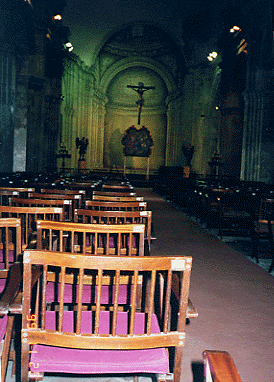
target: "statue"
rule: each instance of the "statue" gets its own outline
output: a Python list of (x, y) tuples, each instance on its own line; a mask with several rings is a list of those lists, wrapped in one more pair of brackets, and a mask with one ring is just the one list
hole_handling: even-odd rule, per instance
[(139, 81), (138, 86), (131, 85), (127, 85), (128, 88), (131, 88), (139, 94), (139, 98), (137, 102), (136, 103), (138, 106), (138, 125), (140, 125), (141, 112), (144, 102), (143, 93), (148, 90), (153, 89), (155, 89), (155, 87), (151, 86), (145, 86), (141, 81), (140, 83)]
[(84, 157), (87, 149), (88, 143), (89, 145), (89, 140), (83, 136), (82, 139), (81, 139), (77, 137), (76, 140), (76, 146), (77, 150), (79, 147), (79, 161), (82, 161), (86, 159)]
[(185, 146), (182, 147), (182, 150), (185, 156), (187, 164), (185, 165), (189, 166), (191, 165), (191, 161), (193, 157), (194, 152), (195, 150), (194, 151), (194, 146), (190, 146), (192, 145), (190, 144), (189, 143), (187, 147)]

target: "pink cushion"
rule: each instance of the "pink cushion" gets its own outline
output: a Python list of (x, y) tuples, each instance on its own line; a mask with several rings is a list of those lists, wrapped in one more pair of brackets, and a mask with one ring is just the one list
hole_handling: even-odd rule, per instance
[[(9, 262), (12, 263), (15, 261), (15, 257), (16, 255), (14, 251), (13, 250), (9, 250)], [(0, 249), (0, 262), (3, 262), (4, 260), (3, 249)]]
[[(64, 302), (67, 303), (78, 302), (78, 285), (74, 286), (70, 284), (65, 284), (64, 298)], [(88, 304), (92, 303), (93, 304), (95, 303), (97, 294), (97, 287), (89, 285), (83, 285), (83, 303)], [(48, 282), (47, 287), (47, 293), (46, 298), (47, 302), (55, 302), (59, 301), (60, 291), (60, 284), (58, 284), (58, 292), (54, 282)], [(112, 304), (114, 300), (114, 286), (111, 294), (109, 290), (109, 286), (105, 285), (106, 286), (102, 286), (101, 299), (101, 304), (110, 304), (110, 295), (112, 295)], [(128, 285), (120, 285), (119, 290), (119, 295), (118, 304), (126, 304), (128, 295)], [(76, 302), (73, 298), (73, 296), (76, 296)]]
[(6, 314), (5, 316), (1, 317), (0, 318), (0, 341), (2, 341), (5, 335), (7, 323), (8, 317)]
[(5, 287), (6, 283), (6, 279), (4, 278), (5, 279), (0, 279), (0, 293), (2, 293)]
[[(169, 369), (169, 364), (167, 352), (165, 348), (137, 350), (90, 350), (63, 348), (41, 345), (34, 345), (31, 355), (31, 371), (89, 374), (122, 373), (167, 373)], [(127, 334), (128, 315), (127, 312), (118, 312), (117, 321), (117, 334)], [(83, 311), (82, 316), (81, 333), (91, 333), (92, 321), (92, 312), (88, 311)], [(102, 311), (100, 314), (100, 333), (105, 334), (109, 333), (109, 311)], [(73, 332), (73, 312), (69, 311), (64, 311), (63, 332)], [(145, 315), (142, 313), (137, 313), (134, 334), (140, 334), (144, 332)], [(56, 324), (56, 312), (52, 311), (46, 311), (46, 329), (55, 330)], [(152, 332), (160, 332), (156, 316), (154, 314), (152, 322)]]

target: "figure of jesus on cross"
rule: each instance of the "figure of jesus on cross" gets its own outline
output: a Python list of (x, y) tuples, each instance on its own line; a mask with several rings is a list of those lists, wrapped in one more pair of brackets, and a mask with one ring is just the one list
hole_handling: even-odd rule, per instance
[(151, 86), (146, 86), (141, 82), (139, 82), (137, 86), (131, 85), (127, 85), (128, 88), (131, 88), (139, 94), (139, 98), (137, 102), (136, 103), (138, 106), (138, 125), (140, 125), (141, 112), (144, 102), (143, 93), (148, 90), (153, 89), (155, 89), (155, 87)]

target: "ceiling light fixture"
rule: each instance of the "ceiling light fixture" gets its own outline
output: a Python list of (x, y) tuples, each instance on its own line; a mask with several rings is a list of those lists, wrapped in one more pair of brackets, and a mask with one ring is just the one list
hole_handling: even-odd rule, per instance
[(218, 53), (214, 51), (210, 53), (209, 54), (207, 57), (207, 58), (209, 61), (213, 61), (213, 59), (215, 59), (218, 55)]
[(56, 14), (53, 18), (54, 20), (58, 20), (58, 21), (62, 20), (62, 16), (60, 14)]

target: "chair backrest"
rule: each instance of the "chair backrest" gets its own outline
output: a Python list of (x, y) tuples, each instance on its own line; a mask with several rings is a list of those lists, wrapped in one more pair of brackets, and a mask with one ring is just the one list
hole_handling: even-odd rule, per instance
[(0, 218), (0, 278), (4, 278), (7, 277), (8, 271), (11, 265), (15, 262), (19, 260), (19, 258), (22, 254), (21, 229), (21, 220), (18, 218)]
[(144, 201), (144, 197), (130, 196), (112, 196), (96, 195), (92, 195), (92, 200), (95, 200), (100, 201), (98, 200), (105, 201), (114, 201), (129, 202), (140, 201), (138, 202)]
[(145, 237), (147, 240), (150, 248), (151, 237), (152, 211), (106, 211), (96, 210), (78, 209), (74, 209), (74, 222), (78, 223), (93, 224), (145, 224)]
[(140, 211), (148, 209), (147, 208), (147, 202), (141, 201), (142, 202), (136, 201), (131, 202), (113, 201), (104, 201), (86, 200), (85, 203), (85, 207), (86, 209), (105, 210), (136, 211)]
[(125, 224), (121, 225), (117, 224), (89, 224), (47, 221), (37, 221), (37, 248), (40, 249), (46, 248), (51, 251), (56, 250), (63, 252), (80, 253), (92, 255), (113, 255), (144, 256), (144, 250), (145, 224)]
[(229, 353), (225, 351), (207, 350), (203, 352), (204, 368), (204, 382), (242, 382), (240, 376), (233, 360)]
[(103, 196), (120, 197), (136, 197), (136, 192), (130, 191), (126, 192), (108, 191), (93, 191), (93, 196), (97, 195), (98, 196)]
[(274, 219), (274, 199), (268, 198), (261, 198), (260, 203), (258, 217), (258, 223), (261, 224), (268, 224), (268, 221), (273, 221)]
[(55, 198), (50, 199), (48, 198), (36, 198), (33, 197), (29, 198), (10, 198), (10, 206), (25, 207), (53, 207), (62, 208), (64, 212), (64, 219), (67, 220), (72, 221), (73, 217), (73, 200), (72, 200), (68, 198), (59, 198), (61, 199)]
[(132, 192), (134, 191), (134, 187), (128, 184), (122, 183), (105, 183), (101, 185), (102, 189), (102, 190), (106, 190), (124, 192)]
[(36, 223), (38, 219), (58, 220), (61, 221), (64, 219), (64, 215), (63, 208), (47, 207), (26, 207), (4, 206), (0, 206), (0, 218), (19, 218), (21, 221), (22, 245), (22, 249), (26, 248), (30, 242), (32, 234), (36, 232)]
[(9, 205), (9, 198), (12, 197), (21, 197), (26, 196), (28, 192), (34, 191), (34, 189), (32, 188), (16, 188), (0, 187), (0, 205)]
[[(63, 347), (65, 348), (102, 350), (151, 349), (161, 348), (166, 353), (164, 349), (168, 347), (175, 347), (174, 380), (179, 381), (182, 374), (182, 355), (185, 338), (186, 316), (192, 261), (192, 257), (145, 257), (87, 256), (45, 251), (27, 250), (24, 254), (22, 330), (22, 381), (26, 380), (29, 363), (29, 346), (35, 344)], [(60, 291), (56, 311), (47, 311), (47, 289), (48, 281), (53, 279)], [(65, 290), (68, 283), (75, 285), (76, 292), (74, 308), (70, 311), (65, 310)], [(42, 268), (41, 282), (31, 296), (31, 282), (33, 269), (38, 266)], [(172, 280), (174, 272), (180, 278), (179, 302), (174, 305), (174, 297), (172, 291)], [(90, 303), (83, 308), (84, 291), (88, 285), (90, 289)], [(106, 297), (104, 291), (106, 278), (108, 278), (109, 294), (107, 301), (102, 301)], [(140, 278), (142, 281), (142, 294), (139, 290)], [(128, 302), (128, 308), (124, 309), (124, 301)], [(121, 285), (128, 284), (128, 288), (122, 289)], [(50, 271), (53, 266), (54, 272)]]
[(52, 189), (48, 189), (42, 188), (40, 191), (40, 193), (45, 194), (70, 195), (77, 195), (82, 194), (80, 195), (85, 195), (85, 190), (80, 190), (82, 189), (76, 190), (68, 190)]

